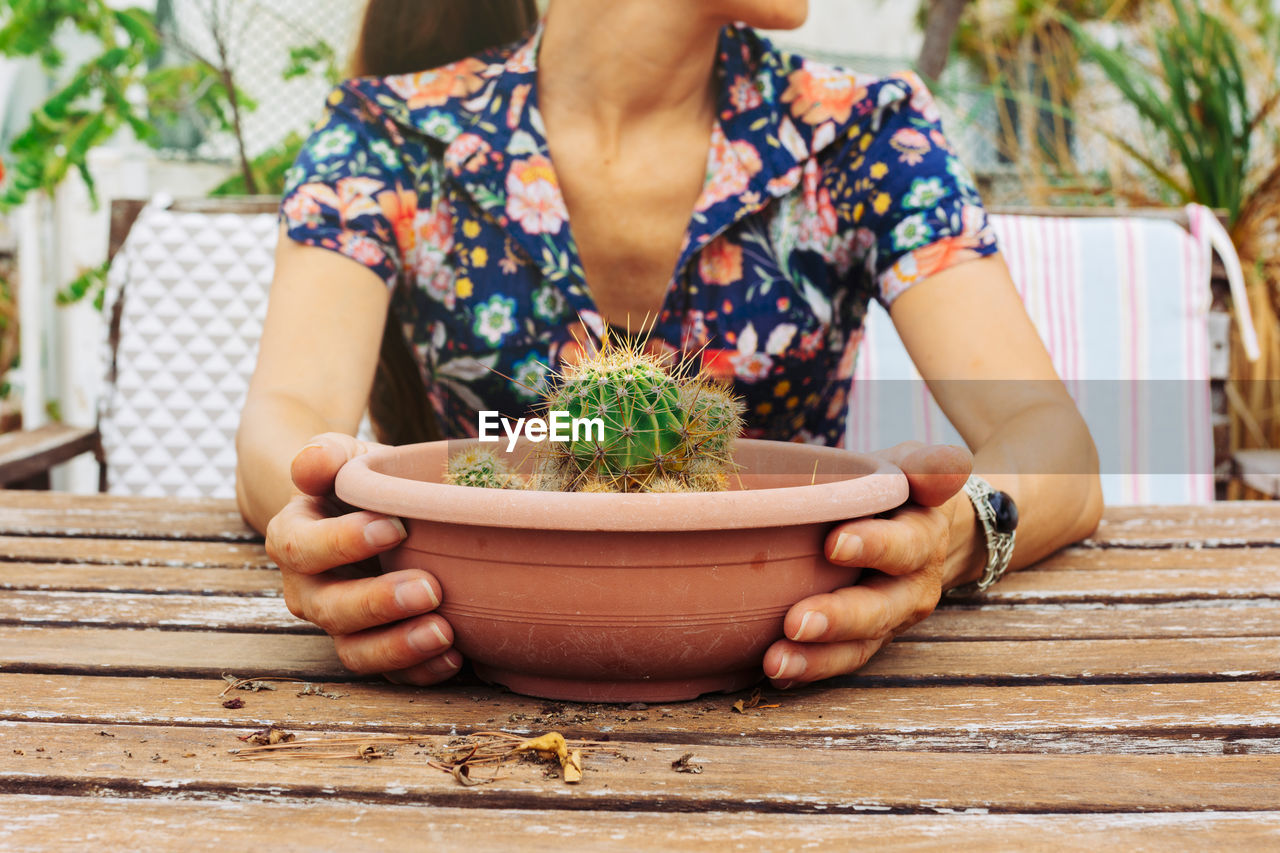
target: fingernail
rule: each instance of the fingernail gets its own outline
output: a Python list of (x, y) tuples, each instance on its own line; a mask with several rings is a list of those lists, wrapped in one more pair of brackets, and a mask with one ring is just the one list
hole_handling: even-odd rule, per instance
[(428, 654), (450, 646), (449, 642), (438, 625), (432, 622), (412, 628), (407, 637), (407, 642), (411, 649), (421, 654)]
[(816, 641), (828, 631), (829, 623), (825, 615), (816, 611), (808, 611), (803, 615), (801, 624), (791, 638), (796, 641)]
[(407, 534), (403, 523), (397, 518), (384, 518), (369, 523), (364, 529), (364, 537), (369, 545), (376, 548), (382, 548), (399, 542), (404, 539)]
[(850, 563), (858, 559), (862, 552), (863, 542), (860, 536), (850, 533), (841, 533), (838, 537), (832, 553), (832, 561), (839, 563)]
[(451, 672), (460, 668), (462, 660), (460, 654), (454, 650), (449, 650), (443, 654), (426, 662), (427, 668), (438, 674), (445, 674)]
[(774, 673), (767, 675), (771, 680), (794, 679), (803, 673), (805, 666), (803, 659), (789, 652), (783, 652), (779, 665)]
[(430, 584), (425, 580), (415, 580), (401, 583), (396, 586), (394, 594), (397, 605), (404, 611), (408, 613), (415, 613), (429, 611), (439, 606), (440, 602)]
[(299, 457), (308, 451), (313, 450), (323, 450), (327, 447), (325, 444), (318, 442), (313, 442), (302, 447), (295, 455), (295, 457)]

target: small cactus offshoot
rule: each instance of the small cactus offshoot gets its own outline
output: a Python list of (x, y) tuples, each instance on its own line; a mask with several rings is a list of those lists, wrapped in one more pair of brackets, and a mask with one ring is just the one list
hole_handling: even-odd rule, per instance
[(511, 471), (505, 462), (489, 449), (477, 447), (472, 447), (454, 454), (449, 460), (445, 477), (445, 483), (453, 485), (503, 489), (521, 489), (525, 487), (525, 482), (519, 474)]
[[(732, 443), (741, 433), (744, 407), (727, 386), (677, 369), (669, 372), (657, 357), (607, 337), (598, 351), (558, 375), (543, 396), (547, 412), (565, 412), (573, 419), (600, 419), (604, 428), (575, 433), (570, 441), (551, 441), (538, 445), (534, 469), (528, 488), (545, 491), (594, 492), (700, 492), (725, 490), (732, 467)], [(450, 459), (448, 483), (512, 488), (513, 477), (491, 452), (471, 449)]]

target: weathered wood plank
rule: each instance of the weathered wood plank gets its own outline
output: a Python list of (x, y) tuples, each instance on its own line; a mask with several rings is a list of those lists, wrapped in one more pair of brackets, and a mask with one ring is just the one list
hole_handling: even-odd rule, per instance
[(261, 538), (241, 518), (233, 501), (212, 499), (147, 498), (112, 495), (75, 495), (58, 492), (0, 492), (0, 535), (153, 539), (176, 539), (235, 542), (256, 541)]
[[(75, 495), (53, 492), (0, 492), (0, 534), (24, 535), (236, 541), (251, 541), (259, 538), (240, 518), (232, 500), (161, 499), (107, 495)], [(1202, 506), (1174, 507), (1109, 507), (1095, 535), (1086, 543), (1090, 546), (1159, 547), (1215, 547), (1253, 545), (1280, 546), (1280, 502), (1226, 502)]]
[(262, 545), (255, 543), (229, 542), (199, 542), (159, 540), (77, 538), (42, 536), (0, 536), (0, 561), (51, 562), (66, 564), (90, 564), (179, 567), (274, 568)]
[(0, 562), (0, 590), (35, 590), (125, 593), (213, 595), (218, 594), (264, 597), (278, 597), (281, 593), (282, 583), (278, 572), (258, 569), (141, 567), (107, 565)]
[(1023, 571), (1127, 570), (1142, 572), (1158, 571), (1166, 569), (1231, 569), (1245, 571), (1261, 568), (1273, 568), (1280, 564), (1280, 549), (1265, 547), (1243, 548), (1116, 548), (1070, 547), (1056, 553)]
[(222, 851), (258, 847), (264, 843), (264, 827), (285, 827), (282, 832), (267, 832), (272, 850), (354, 849), (464, 851), (471, 853), (563, 853), (567, 850), (687, 849), (695, 838), (698, 851), (753, 853), (773, 847), (843, 849), (855, 838), (859, 848), (907, 851), (1006, 850), (1121, 849), (1138, 853), (1176, 849), (1263, 849), (1280, 844), (1280, 812), (1034, 815), (801, 815), (729, 812), (679, 813), (490, 809), (335, 802), (321, 800), (253, 802), (232, 800), (195, 802), (170, 798), (133, 799), (0, 795), (0, 849), (43, 850), (77, 849)]
[[(1274, 679), (1280, 676), (1280, 637), (1175, 639), (910, 642), (893, 644), (880, 653), (859, 673), (849, 677), (856, 684), (1037, 681), (1110, 680), (1174, 680), (1224, 678)], [(0, 668), (6, 671), (92, 673), (110, 672), (170, 676), (201, 676), (248, 669), (317, 679), (344, 676), (327, 638), (315, 636), (186, 631), (0, 626)]]
[[(1280, 636), (1280, 602), (1240, 602), (1230, 606), (1140, 606), (1106, 607), (1091, 605), (987, 605), (976, 608), (946, 605), (900, 637), (900, 641), (1162, 638)], [(319, 633), (319, 629), (292, 616), (278, 595), (278, 578), (269, 591), (254, 586), (251, 594), (218, 594), (205, 589), (194, 593), (176, 593), (168, 586), (137, 592), (150, 578), (123, 585), (120, 578), (98, 578), (135, 592), (72, 591), (40, 588), (5, 589), (0, 571), (0, 624), (220, 631)], [(212, 586), (202, 581), (206, 571), (194, 571), (176, 580), (185, 587)]]
[(1242, 570), (1234, 568), (1218, 569), (1185, 568), (1143, 572), (1133, 570), (1083, 569), (1069, 572), (1026, 570), (1009, 574), (984, 594), (967, 599), (976, 602), (1005, 603), (1114, 602), (1129, 603), (1183, 601), (1218, 599), (1280, 599), (1280, 558), (1276, 564)]
[(1094, 536), (1085, 543), (1097, 547), (1240, 547), (1248, 545), (1280, 546), (1280, 503), (1267, 501), (1245, 502), (1241, 501), (1194, 506), (1150, 506), (1108, 507)]
[(1178, 680), (1212, 678), (1275, 678), (1280, 675), (1280, 637), (1258, 638), (1221, 638), (1167, 639), (913, 642), (890, 645), (851, 678), (857, 683), (874, 683), (981, 680), (994, 682), (1076, 680)]
[(43, 627), (0, 626), (0, 671), (49, 672), (88, 672), (157, 675), (217, 676), (226, 671), (253, 671), (315, 679), (352, 677), (338, 662), (331, 640), (325, 636), (246, 633)]
[(1251, 602), (1228, 606), (1173, 606), (1013, 605), (989, 605), (973, 610), (946, 605), (899, 637), (898, 641), (944, 640), (1109, 639), (1223, 637), (1280, 637), (1280, 602)]
[[(373, 764), (363, 761), (236, 761), (228, 754), (242, 729), (115, 725), (109, 731), (97, 725), (0, 722), (6, 750), (0, 750), (0, 793), (130, 795), (146, 793), (268, 795), (273, 798), (312, 797), (323, 792), (352, 800), (432, 806), (531, 807), (644, 810), (723, 810), (846, 813), (870, 808), (933, 813), (941, 809), (984, 809), (997, 812), (1084, 811), (1273, 811), (1280, 778), (1280, 756), (935, 754), (906, 752), (860, 752), (855, 761), (844, 751), (739, 744), (734, 746), (691, 745), (675, 740), (660, 745), (613, 740), (623, 756), (590, 755), (582, 785), (571, 787), (545, 776), (540, 765), (517, 763), (503, 769), (510, 775), (491, 784), (463, 789), (451, 776), (426, 766), (426, 759), (450, 738), (424, 735), (419, 749), (404, 744), (393, 758)], [(687, 751), (703, 773), (676, 773), (670, 764)]]
[[(21, 589), (131, 590), (189, 592), (215, 574), (206, 574), (206, 569), (226, 567), (235, 570), (216, 575), (232, 582), (224, 591), (255, 595), (278, 591), (280, 582), (270, 562), (254, 552), (260, 545), (208, 545), (203, 547), (231, 549), (221, 553), (185, 547), (186, 543), (128, 540), (117, 540), (135, 546), (159, 545), (175, 547), (148, 550), (142, 546), (124, 562), (127, 555), (104, 550), (101, 561), (78, 560), (91, 552), (69, 554), (70, 561), (44, 562), (40, 554), (35, 562), (0, 559), (0, 588)], [(1280, 565), (1215, 568), (1169, 568), (1153, 571), (1096, 569), (1065, 571), (1026, 570), (1011, 574), (985, 594), (964, 599), (968, 603), (1149, 603), (1219, 599), (1280, 599)]]
[(0, 624), (35, 625), (92, 626), (133, 628), (196, 629), (200, 630), (322, 634), (319, 628), (291, 615), (281, 599), (261, 596), (167, 595), (145, 594), (141, 595), (40, 591), (0, 591)]
[[(1091, 741), (1104, 734), (1130, 738), (1147, 737), (1181, 742), (1175, 751), (1188, 751), (1203, 741), (1220, 754), (1230, 744), (1266, 738), (1280, 730), (1280, 682), (865, 688), (818, 687), (795, 691), (764, 691), (763, 704), (773, 706), (736, 713), (732, 704), (748, 694), (712, 695), (693, 702), (664, 704), (638, 709), (623, 706), (553, 702), (508, 694), (487, 686), (457, 683), (419, 690), (376, 682), (343, 684), (327, 688), (342, 695), (338, 700), (302, 694), (297, 684), (280, 683), (272, 691), (222, 693), (227, 684), (220, 678), (171, 679), (0, 673), (0, 719), (35, 722), (81, 722), (99, 725), (140, 724), (256, 726), (268, 720), (293, 730), (358, 730), (442, 735), (495, 728), (524, 734), (556, 729), (569, 735), (598, 737), (603, 732), (633, 740), (679, 739), (694, 743), (785, 742), (835, 748), (913, 748), (925, 743), (945, 744), (948, 750), (986, 751), (1025, 739)], [(241, 698), (243, 708), (224, 708), (226, 698)]]

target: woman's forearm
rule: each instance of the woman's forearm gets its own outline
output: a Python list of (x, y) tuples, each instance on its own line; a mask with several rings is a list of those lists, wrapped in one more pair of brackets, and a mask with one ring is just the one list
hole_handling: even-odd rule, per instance
[(297, 398), (276, 392), (266, 392), (250, 396), (244, 408), (236, 440), (238, 456), (236, 486), (238, 507), (245, 520), (258, 531), (263, 532), (271, 518), (297, 493), (290, 476), (291, 461), (308, 440), (321, 433), (335, 429), (320, 414)]
[[(1094, 530), (1103, 511), (1096, 450), (1085, 423), (1073, 405), (1046, 403), (1026, 409), (1002, 425), (975, 453), (974, 472), (1013, 497), (1019, 513), (1016, 544), (1010, 568), (1021, 568), (1039, 560), (1066, 545), (1084, 538)], [(945, 575), (947, 588), (979, 578), (987, 558), (985, 539), (969, 498), (962, 492), (953, 498), (950, 554)]]

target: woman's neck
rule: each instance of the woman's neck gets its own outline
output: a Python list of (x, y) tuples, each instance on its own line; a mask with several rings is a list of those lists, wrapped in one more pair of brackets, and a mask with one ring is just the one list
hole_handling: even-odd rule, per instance
[(705, 121), (709, 126), (716, 110), (712, 82), (718, 33), (725, 22), (696, 14), (696, 3), (680, 0), (553, 0), (546, 18), (538, 61), (539, 100), (543, 113), (552, 113), (559, 124), (568, 119), (596, 137), (600, 146), (615, 150), (627, 127), (640, 123), (652, 128)]

